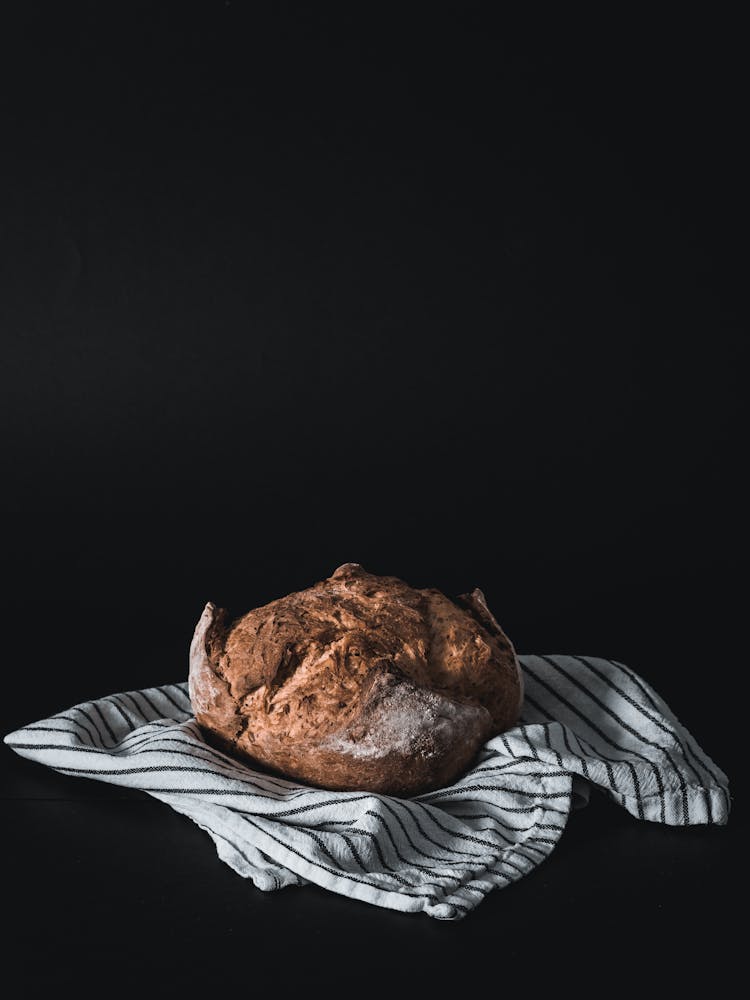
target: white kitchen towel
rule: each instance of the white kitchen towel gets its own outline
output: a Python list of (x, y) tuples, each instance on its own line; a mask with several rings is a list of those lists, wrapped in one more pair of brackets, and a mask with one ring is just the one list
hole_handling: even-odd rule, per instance
[(726, 823), (730, 807), (728, 780), (650, 686), (624, 664), (596, 657), (561, 655), (521, 655), (525, 686), (523, 713), (519, 725), (485, 744), (471, 770), (449, 787), (408, 799), (368, 793), (323, 791), (260, 773), (207, 745), (194, 719), (185, 682), (119, 693), (83, 703), (6, 735), (5, 742), (18, 753), (62, 772), (141, 789), (192, 819), (211, 836), (223, 861), (264, 891), (312, 882), (340, 894), (399, 911), (420, 911), (439, 919), (459, 919), (474, 909), (490, 891), (516, 881), (543, 861), (558, 842), (572, 808), (586, 801), (588, 789), (594, 784), (638, 818), (673, 825)]

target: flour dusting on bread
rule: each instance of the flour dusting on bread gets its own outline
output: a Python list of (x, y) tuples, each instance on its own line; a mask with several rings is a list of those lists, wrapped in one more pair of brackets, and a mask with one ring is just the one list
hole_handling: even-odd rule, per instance
[(329, 737), (323, 744), (325, 748), (338, 750), (356, 757), (385, 757), (389, 755), (401, 755), (405, 757), (415, 754), (431, 757), (438, 753), (441, 744), (455, 745), (467, 729), (469, 720), (478, 721), (485, 713), (479, 706), (459, 703), (429, 689), (417, 688), (407, 682), (393, 687), (362, 735), (350, 731), (346, 733)]

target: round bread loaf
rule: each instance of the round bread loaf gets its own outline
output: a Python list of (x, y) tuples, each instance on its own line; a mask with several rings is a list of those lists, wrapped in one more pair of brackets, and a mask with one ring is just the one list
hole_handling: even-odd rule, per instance
[(484, 741), (516, 724), (523, 696), (522, 677), (514, 648), (488, 608), (480, 589), (451, 600), (435, 588), (415, 589), (396, 577), (371, 575), (358, 564), (348, 563), (311, 588), (290, 594), (230, 621), (227, 611), (208, 602), (195, 629), (190, 651), (189, 691), (196, 719), (209, 739), (225, 751), (259, 767), (306, 784), (334, 790), (364, 790), (407, 797), (450, 784), (466, 770)]

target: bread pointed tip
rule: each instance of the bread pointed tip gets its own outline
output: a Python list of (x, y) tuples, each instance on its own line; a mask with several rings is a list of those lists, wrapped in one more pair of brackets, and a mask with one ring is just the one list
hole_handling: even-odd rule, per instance
[(212, 602), (208, 600), (196, 625), (190, 646), (189, 657), (189, 674), (188, 679), (189, 695), (195, 711), (197, 702), (201, 701), (198, 690), (198, 685), (207, 673), (213, 674), (207, 648), (207, 641), (209, 634), (219, 622), (225, 613)]
[(330, 578), (336, 578), (359, 575), (365, 572), (361, 564), (354, 562), (347, 562), (337, 567)]

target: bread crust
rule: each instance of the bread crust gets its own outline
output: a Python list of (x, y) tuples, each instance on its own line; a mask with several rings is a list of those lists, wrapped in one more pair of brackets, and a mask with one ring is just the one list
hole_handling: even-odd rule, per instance
[(195, 630), (190, 649), (189, 692), (198, 724), (216, 745), (253, 765), (310, 785), (335, 790), (363, 790), (407, 797), (452, 783), (468, 767), (484, 741), (516, 724), (523, 697), (522, 677), (514, 647), (491, 613), (479, 589), (452, 601), (435, 588), (415, 589), (396, 577), (369, 574), (359, 564), (348, 563), (308, 589), (284, 596), (231, 621), (227, 612), (208, 601)]

